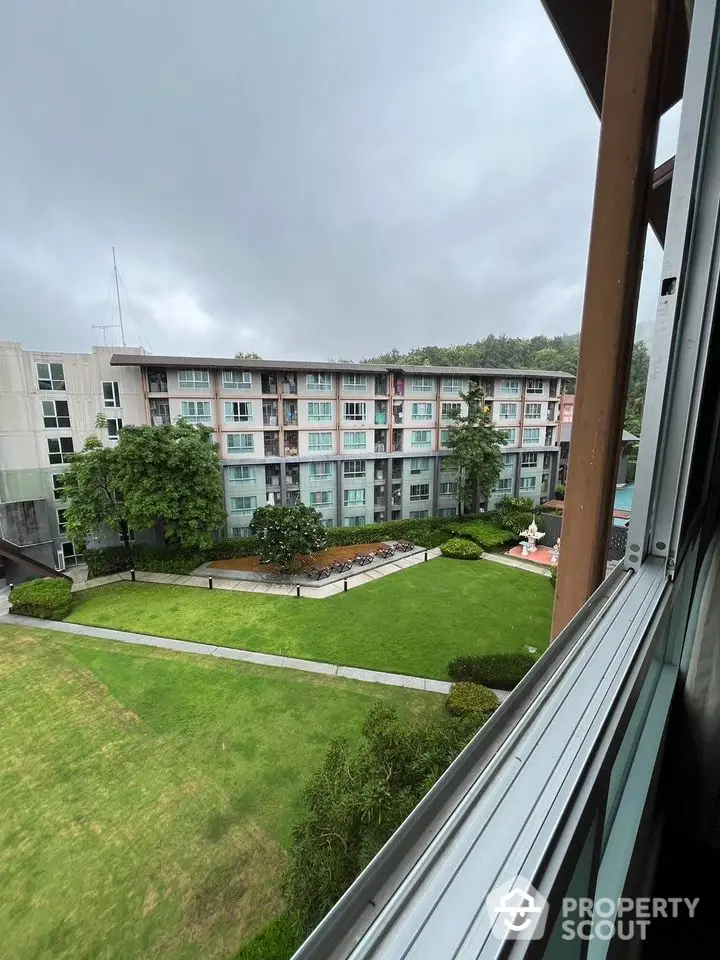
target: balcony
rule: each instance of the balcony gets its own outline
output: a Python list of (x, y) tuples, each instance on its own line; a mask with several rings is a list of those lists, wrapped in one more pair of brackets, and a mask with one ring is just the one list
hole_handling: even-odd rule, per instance
[(393, 482), (391, 489), (391, 505), (394, 507), (400, 507), (402, 504), (402, 484)]
[(297, 376), (293, 373), (288, 373), (283, 376), (281, 383), (281, 392), (284, 394), (297, 394)]
[(151, 399), (149, 402), (149, 409), (151, 424), (154, 426), (171, 425), (171, 418), (168, 400), (157, 400)]
[(387, 473), (385, 463), (375, 463), (374, 472), (374, 482), (384, 482), (387, 477)]
[(405, 383), (403, 378), (396, 378), (394, 382), (394, 394), (398, 396), (403, 396), (405, 393)]
[(294, 457), (298, 456), (299, 449), (298, 442), (298, 430), (284, 432), (284, 456), (289, 457)]
[(393, 423), (397, 424), (401, 424), (403, 421), (403, 408), (402, 404), (397, 404), (393, 406)]
[(280, 484), (280, 466), (275, 464), (271, 465), (266, 465), (265, 470), (265, 483), (267, 487), (279, 488)]
[(285, 466), (285, 484), (288, 486), (298, 486), (300, 483), (300, 468), (298, 464), (294, 464)]
[(291, 491), (287, 491), (285, 495), (285, 506), (294, 506), (300, 503), (300, 491), (295, 490)]
[(374, 449), (376, 453), (385, 453), (387, 450), (387, 431), (383, 430), (376, 430), (374, 433)]
[(267, 457), (278, 457), (280, 454), (280, 447), (279, 432), (264, 432), (264, 455)]
[(277, 394), (277, 378), (275, 373), (263, 373), (261, 376), (261, 392), (264, 394)]
[(392, 479), (395, 480), (402, 479), (403, 473), (403, 465), (402, 460), (393, 460), (392, 465)]
[(298, 405), (297, 401), (289, 400), (285, 400), (283, 403), (283, 419), (284, 425), (298, 425)]
[(263, 401), (262, 407), (263, 413), (263, 426), (278, 427), (278, 406), (277, 401)]
[(375, 496), (373, 500), (373, 505), (377, 507), (385, 507), (385, 483), (379, 487), (375, 487)]
[(147, 372), (148, 382), (148, 389), (150, 393), (167, 393), (168, 389), (167, 370), (161, 369), (149, 368)]
[(388, 391), (388, 380), (387, 375), (375, 375), (375, 382), (374, 389), (376, 395), (387, 395)]
[(392, 452), (402, 452), (403, 446), (402, 430), (393, 430), (392, 435)]

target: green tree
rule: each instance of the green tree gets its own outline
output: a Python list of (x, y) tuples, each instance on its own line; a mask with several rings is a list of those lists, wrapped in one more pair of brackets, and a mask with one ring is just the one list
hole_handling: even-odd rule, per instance
[(263, 359), (260, 355), (254, 352), (247, 352), (239, 351), (234, 354), (234, 358), (240, 360), (244, 359), (253, 360), (259, 360)]
[(446, 446), (451, 450), (450, 464), (458, 478), (458, 513), (468, 512), (464, 509), (469, 506), (470, 512), (477, 512), (478, 502), (487, 500), (502, 470), (501, 434), (493, 425), (492, 417), (485, 406), (483, 392), (481, 386), (471, 386), (466, 394), (460, 393), (461, 399), (468, 403), (468, 416), (457, 418), (450, 431)]
[(212, 534), (225, 523), (224, 496), (219, 453), (211, 427), (193, 425), (181, 420), (176, 425), (154, 426), (130, 426), (123, 428), (117, 448), (118, 458), (118, 473), (128, 524), (135, 529), (145, 529), (161, 522), (168, 537), (192, 546), (206, 546), (212, 541)]
[(485, 719), (484, 714), (465, 717), (443, 717), (403, 724), (392, 706), (377, 705), (366, 716), (360, 745), (353, 751), (346, 740), (338, 738), (332, 741), (322, 767), (309, 784), (304, 795), (305, 815), (293, 832), (291, 847), (291, 863), (284, 880), (284, 894), (291, 914), (305, 931), (312, 929), (409, 814), (466, 744)]
[(649, 353), (645, 342), (639, 340), (634, 343), (629, 380), (624, 423), (625, 429), (639, 437), (641, 430), (644, 407), (645, 392), (649, 368)]
[(284, 569), (292, 569), (297, 561), (297, 557), (310, 554), (323, 548), (326, 541), (322, 515), (316, 510), (301, 503), (291, 507), (265, 506), (255, 511), (250, 526), (252, 534), (258, 538), (260, 559), (264, 562), (277, 564)]
[[(176, 425), (156, 427), (123, 427), (117, 446), (105, 448), (96, 437), (89, 437), (82, 451), (72, 457), (69, 468), (63, 476), (63, 491), (68, 503), (66, 518), (68, 534), (77, 546), (84, 546), (90, 536), (101, 536), (107, 530), (120, 533), (129, 549), (128, 528), (145, 529), (161, 522), (168, 536), (194, 546), (205, 545), (211, 541), (213, 532), (224, 523), (223, 492), (218, 451), (210, 428), (181, 422)], [(102, 426), (103, 418), (99, 418), (97, 426)]]

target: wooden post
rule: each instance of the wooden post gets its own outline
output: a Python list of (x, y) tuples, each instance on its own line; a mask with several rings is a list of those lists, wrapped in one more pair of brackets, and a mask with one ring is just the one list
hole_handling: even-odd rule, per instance
[(598, 160), (583, 313), (577, 383), (562, 534), (563, 549), (559, 564), (552, 632), (554, 639), (599, 585), (605, 576), (606, 555), (631, 357), (658, 121), (660, 84), (667, 17), (667, 0), (613, 0), (605, 75)]

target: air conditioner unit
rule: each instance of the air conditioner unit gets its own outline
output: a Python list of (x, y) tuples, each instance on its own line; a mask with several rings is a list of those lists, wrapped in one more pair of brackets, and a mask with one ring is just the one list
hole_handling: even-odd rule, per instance
[(66, 567), (64, 554), (62, 549), (58, 549), (57, 554), (56, 571), (65, 571)]

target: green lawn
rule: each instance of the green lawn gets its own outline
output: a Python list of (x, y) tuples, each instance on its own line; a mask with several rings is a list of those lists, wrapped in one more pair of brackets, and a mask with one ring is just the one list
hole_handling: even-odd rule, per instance
[[(34, 629), (0, 626), (0, 687), (2, 691), (2, 733), (0, 749), (0, 953), (14, 960), (167, 960), (227, 958), (282, 908), (277, 884), (303, 784), (320, 762), (331, 734), (357, 736), (367, 708), (379, 700), (393, 702), (406, 715), (437, 711), (443, 701), (434, 695), (119, 644)], [(199, 601), (199, 591), (186, 592)]]
[(544, 651), (549, 639), (553, 594), (548, 578), (484, 561), (461, 561), (439, 558), (324, 600), (269, 596), (247, 593), (122, 582), (78, 594), (68, 621), (329, 662), (435, 678), (446, 678), (446, 663), (457, 654), (518, 651), (528, 644)]

